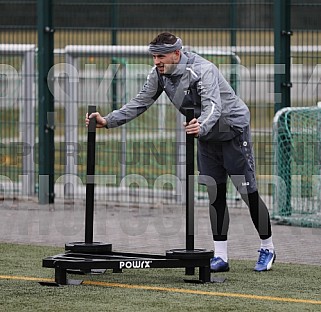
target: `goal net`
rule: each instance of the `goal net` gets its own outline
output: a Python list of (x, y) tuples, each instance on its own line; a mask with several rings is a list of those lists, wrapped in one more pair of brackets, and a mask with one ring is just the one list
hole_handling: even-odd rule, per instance
[(311, 227), (321, 227), (321, 221), (321, 149), (321, 107), (287, 107), (277, 112), (274, 118), (273, 126), (274, 160), (273, 166), (274, 172), (277, 182), (274, 186), (273, 191), (273, 218), (278, 220), (283, 223)]

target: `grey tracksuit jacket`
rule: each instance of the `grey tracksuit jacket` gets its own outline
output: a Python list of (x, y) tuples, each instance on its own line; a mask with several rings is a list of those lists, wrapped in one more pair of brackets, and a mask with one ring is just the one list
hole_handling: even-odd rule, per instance
[(247, 106), (236, 94), (215, 65), (196, 54), (191, 52), (182, 52), (180, 63), (175, 66), (170, 74), (163, 75), (159, 75), (156, 67), (153, 67), (142, 90), (131, 100), (121, 108), (110, 113), (104, 117), (106, 119), (108, 128), (114, 128), (130, 121), (144, 112), (152, 105), (162, 92), (165, 92), (171, 101), (180, 112), (185, 114), (186, 108), (194, 108), (195, 114), (200, 124), (200, 128), (199, 137), (201, 138), (207, 135), (213, 127), (219, 120), (230, 126), (238, 128), (243, 128), (249, 125), (250, 119), (250, 114)]

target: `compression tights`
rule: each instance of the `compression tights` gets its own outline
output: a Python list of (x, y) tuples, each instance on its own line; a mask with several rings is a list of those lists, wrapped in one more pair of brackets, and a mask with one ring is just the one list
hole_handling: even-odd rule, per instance
[[(227, 240), (227, 234), (229, 226), (229, 215), (227, 206), (226, 201), (226, 183), (216, 185), (216, 193), (213, 198), (213, 194), (210, 194), (210, 199), (215, 198), (210, 205), (210, 216), (211, 224), (213, 235), (214, 241), (223, 241)], [(242, 198), (249, 208), (250, 213), (252, 221), (261, 239), (266, 239), (272, 236), (271, 230), (271, 226), (269, 213), (267, 208), (265, 204), (259, 195), (257, 190), (256, 192), (248, 194), (241, 194)]]

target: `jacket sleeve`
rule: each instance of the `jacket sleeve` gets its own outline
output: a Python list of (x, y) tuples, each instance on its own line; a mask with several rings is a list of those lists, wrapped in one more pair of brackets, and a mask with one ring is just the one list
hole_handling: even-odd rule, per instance
[(140, 115), (146, 111), (156, 100), (159, 96), (163, 90), (159, 86), (157, 73), (154, 67), (148, 76), (146, 81), (141, 91), (132, 99), (126, 104), (119, 109), (113, 111), (104, 117), (107, 122), (107, 128), (114, 128), (122, 125), (132, 120)]
[(220, 75), (217, 67), (210, 63), (203, 63), (201, 67), (200, 79), (198, 83), (198, 92), (201, 97), (201, 114), (198, 120), (200, 124), (200, 129), (199, 136), (201, 137), (207, 134), (212, 128), (221, 116), (222, 112), (222, 105), (220, 93)]

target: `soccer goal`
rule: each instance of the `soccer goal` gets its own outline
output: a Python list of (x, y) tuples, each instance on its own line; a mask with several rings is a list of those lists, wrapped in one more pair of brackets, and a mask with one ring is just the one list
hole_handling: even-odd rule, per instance
[(321, 155), (320, 151), (321, 145), (321, 107), (287, 107), (277, 112), (274, 118), (273, 127), (274, 153), (274, 175), (277, 179), (273, 192), (273, 217), (284, 223), (302, 226), (313, 227), (321, 227)]

